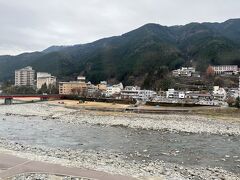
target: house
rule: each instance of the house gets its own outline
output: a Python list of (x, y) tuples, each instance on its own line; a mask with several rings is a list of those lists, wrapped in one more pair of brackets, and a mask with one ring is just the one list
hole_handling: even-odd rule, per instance
[(86, 83), (87, 87), (87, 96), (90, 97), (97, 97), (101, 96), (101, 91), (97, 88), (99, 87), (93, 84), (89, 81), (90, 82)]
[(140, 90), (141, 88), (137, 86), (126, 86), (124, 90), (130, 90), (131, 91)]
[(183, 67), (180, 69), (174, 70), (172, 71), (172, 75), (175, 77), (189, 77), (194, 76), (192, 75), (196, 73), (196, 69), (193, 67)]
[(179, 99), (185, 99), (185, 92), (184, 91), (180, 91), (179, 94)]
[(178, 70), (174, 70), (173, 69), (172, 74), (174, 77), (179, 77), (180, 75), (180, 69), (176, 69)]
[(210, 101), (212, 100), (212, 96), (211, 94), (207, 92), (208, 93), (194, 92), (188, 92), (188, 94), (187, 92), (185, 97), (186, 99), (199, 100)]
[(178, 99), (179, 95), (178, 92), (173, 89), (168, 89), (168, 91), (166, 93), (166, 97), (169, 98)]
[(173, 89), (168, 89), (168, 91), (166, 91), (166, 98), (177, 99), (184, 99), (185, 97), (185, 92), (183, 91), (177, 91)]
[(120, 95), (122, 89), (123, 91), (123, 84), (121, 83), (118, 84), (110, 86), (107, 87), (106, 94), (107, 97), (112, 97), (114, 95), (119, 94)]
[(226, 99), (227, 95), (227, 93), (224, 88), (220, 88), (219, 86), (214, 86), (213, 93), (212, 91), (213, 97), (216, 101), (217, 100), (224, 101)]
[(134, 86), (126, 86), (124, 90), (121, 91), (121, 98), (124, 99), (138, 99), (139, 96), (138, 96), (140, 89), (140, 87)]
[(229, 89), (227, 93), (227, 97), (231, 97), (236, 98), (239, 96), (239, 89), (237, 88), (232, 88), (230, 89)]
[(149, 90), (139, 90), (138, 97), (139, 100), (148, 101), (152, 99), (157, 96), (157, 93), (155, 91)]
[(86, 78), (85, 76), (78, 76), (77, 79), (78, 82), (84, 82), (85, 84)]

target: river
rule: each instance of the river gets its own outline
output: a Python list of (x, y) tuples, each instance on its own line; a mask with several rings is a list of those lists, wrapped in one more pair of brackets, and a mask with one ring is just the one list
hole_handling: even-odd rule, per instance
[(122, 153), (129, 158), (127, 160), (144, 161), (149, 161), (162, 160), (166, 162), (173, 163), (182, 164), (186, 166), (213, 167), (221, 167), (226, 170), (236, 173), (240, 173), (240, 140), (239, 136), (216, 135), (187, 133), (177, 133), (162, 130), (158, 131), (135, 129), (120, 127), (114, 127), (83, 124), (77, 126), (70, 123), (63, 123), (56, 120), (48, 119), (47, 120), (40, 117), (4, 116), (0, 115), (0, 137), (13, 141), (33, 146), (37, 145), (54, 148), (69, 148), (75, 150), (79, 149), (84, 150), (88, 150)]

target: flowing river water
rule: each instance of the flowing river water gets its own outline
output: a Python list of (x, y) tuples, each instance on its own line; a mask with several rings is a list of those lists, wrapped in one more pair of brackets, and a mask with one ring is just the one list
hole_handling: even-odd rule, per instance
[(240, 136), (215, 135), (205, 134), (181, 133), (175, 133), (167, 131), (158, 131), (135, 129), (120, 127), (105, 127), (94, 125), (83, 124), (77, 126), (70, 123), (64, 123), (52, 120), (45, 120), (40, 117), (3, 116), (0, 115), (0, 137), (13, 141), (33, 146), (38, 145), (53, 148), (64, 148), (101, 151), (115, 153), (122, 153), (131, 160), (142, 161), (149, 161), (162, 160), (166, 162), (173, 163), (182, 164), (186, 166), (217, 167), (221, 167), (226, 170), (236, 173), (240, 172)]

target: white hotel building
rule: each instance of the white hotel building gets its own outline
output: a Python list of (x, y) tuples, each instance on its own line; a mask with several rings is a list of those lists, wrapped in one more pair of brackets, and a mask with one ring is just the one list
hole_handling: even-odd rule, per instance
[(132, 86), (128, 86), (126, 87), (125, 88), (125, 89), (121, 91), (121, 98), (124, 99), (134, 99), (139, 100), (148, 101), (153, 98), (157, 96), (157, 93), (155, 91), (147, 90), (140, 90), (140, 87), (134, 86), (136, 87)]
[(221, 65), (219, 66), (212, 66), (213, 69), (215, 73), (215, 74), (219, 75), (217, 74), (236, 74), (240, 71), (239, 70), (237, 65)]
[(51, 75), (51, 74), (44, 72), (38, 72), (37, 75), (37, 89), (41, 89), (41, 88), (45, 83), (47, 86), (48, 88), (50, 84), (52, 85), (56, 85), (56, 77)]

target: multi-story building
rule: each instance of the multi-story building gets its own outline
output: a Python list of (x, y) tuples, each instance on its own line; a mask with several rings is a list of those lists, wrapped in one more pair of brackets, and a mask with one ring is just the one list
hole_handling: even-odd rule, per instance
[(237, 65), (222, 65), (218, 66), (212, 66), (213, 69), (215, 74), (219, 75), (220, 74), (236, 74), (240, 71), (239, 70)]
[(50, 85), (56, 85), (56, 77), (51, 75), (51, 74), (43, 72), (38, 72), (37, 75), (37, 89), (41, 89), (41, 88), (45, 83), (48, 88), (49, 86)]
[(101, 81), (97, 86), (100, 91), (105, 92), (107, 91), (107, 82), (105, 81)]
[(124, 99), (134, 99), (139, 100), (148, 101), (152, 99), (157, 96), (157, 93), (155, 91), (147, 90), (140, 90), (140, 87), (134, 86), (126, 86), (124, 90), (121, 91), (121, 98)]
[(196, 69), (193, 67), (182, 67), (181, 69), (173, 70), (172, 72), (173, 76), (178, 77), (189, 77), (193, 76), (194, 73), (196, 73)]
[(209, 92), (205, 92), (203, 93), (198, 91), (194, 92), (195, 91), (191, 92), (192, 91), (188, 92), (187, 92), (185, 96), (186, 99), (190, 99), (194, 100), (194, 99), (198, 101), (201, 100), (210, 101), (214, 98), (212, 96)]
[(232, 89), (228, 89), (227, 96), (227, 97), (231, 97), (236, 98), (239, 96), (239, 88), (230, 88)]
[(106, 96), (109, 97), (113, 96), (114, 95), (122, 93), (121, 92), (122, 89), (123, 91), (123, 84), (121, 83), (118, 84), (110, 86), (107, 87)]
[(101, 91), (97, 88), (99, 87), (93, 84), (89, 81), (87, 84), (87, 96), (90, 97), (97, 97), (101, 96)]
[(126, 86), (124, 90), (134, 91), (142, 89), (138, 86)]
[(35, 72), (32, 67), (28, 66), (28, 67), (23, 68), (15, 71), (15, 86), (34, 86), (35, 74)]
[(147, 101), (152, 99), (157, 96), (157, 93), (155, 91), (149, 90), (139, 90), (139, 94), (138, 95), (140, 100), (142, 100)]
[(59, 94), (66, 95), (80, 95), (84, 96), (87, 95), (87, 87), (88, 87), (86, 82), (83, 81), (83, 76), (82, 78), (78, 77), (78, 81), (62, 82), (59, 83)]
[(138, 99), (139, 98), (138, 93), (139, 95), (139, 90), (122, 90), (121, 93), (121, 98), (124, 99)]
[(223, 88), (218, 87), (220, 86), (214, 86), (213, 92), (212, 93), (215, 100), (217, 100), (224, 101), (226, 98), (227, 97), (227, 93), (225, 89)]
[(177, 91), (173, 89), (168, 89), (168, 91), (166, 91), (166, 98), (179, 99), (184, 99), (185, 97), (185, 92), (181, 91)]

